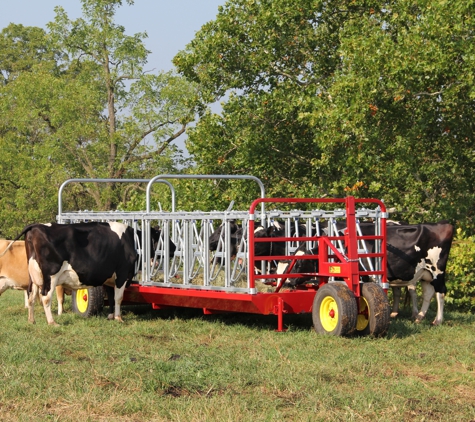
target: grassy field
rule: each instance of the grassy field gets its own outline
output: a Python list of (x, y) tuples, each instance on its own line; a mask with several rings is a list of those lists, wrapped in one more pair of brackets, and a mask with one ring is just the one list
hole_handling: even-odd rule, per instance
[(408, 312), (391, 323), (389, 334), (385, 339), (357, 338), (336, 338), (317, 335), (312, 328), (310, 315), (285, 317), (288, 332), (276, 333), (276, 317), (234, 314), (206, 316), (195, 310), (152, 311), (149, 307), (124, 307), (124, 324), (106, 320), (105, 316), (84, 319), (72, 313), (67, 301), (66, 313), (56, 319), (62, 326), (48, 327), (42, 310), (37, 306), (36, 325), (28, 325), (21, 292), (8, 291), (0, 299), (1, 332), (0, 343), (0, 414), (3, 421), (333, 421), (475, 421), (475, 315), (446, 312), (444, 326), (433, 328), (427, 320), (418, 326), (409, 321)]

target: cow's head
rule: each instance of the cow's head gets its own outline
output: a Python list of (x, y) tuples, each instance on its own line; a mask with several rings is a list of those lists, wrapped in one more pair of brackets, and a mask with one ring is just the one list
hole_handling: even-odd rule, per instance
[(279, 242), (272, 239), (285, 236), (285, 230), (281, 227), (273, 224), (267, 228), (260, 226), (255, 229), (254, 234), (254, 238), (270, 238), (270, 240), (266, 242), (259, 242), (255, 243), (255, 256), (260, 256), (285, 255), (285, 242)]
[[(160, 227), (156, 226), (151, 228), (151, 239), (152, 243), (151, 258), (153, 258), (155, 253), (155, 251), (159, 246), (164, 245), (164, 241), (162, 237), (162, 231)], [(174, 256), (176, 250), (176, 246), (174, 242), (170, 239), (169, 240), (169, 254), (170, 258)]]
[[(217, 250), (220, 240), (224, 242), (225, 234), (225, 223), (223, 223), (209, 236), (209, 247), (211, 251)], [(235, 220), (230, 220), (228, 224), (229, 224), (231, 237), (231, 244), (236, 244), (236, 241), (242, 237), (242, 230), (241, 225), (237, 224)]]
[[(229, 243), (227, 247), (230, 251), (230, 256), (233, 257), (237, 254), (238, 245), (240, 244), (243, 235), (243, 231), (241, 226), (237, 224), (235, 220), (230, 220), (228, 224), (230, 229), (230, 238)], [(217, 250), (221, 241), (222, 245), (220, 249), (223, 253), (225, 249), (223, 248), (225, 236), (225, 223), (222, 223), (211, 235), (209, 238), (209, 248), (212, 252)], [(218, 262), (222, 262), (221, 258), (217, 258)]]

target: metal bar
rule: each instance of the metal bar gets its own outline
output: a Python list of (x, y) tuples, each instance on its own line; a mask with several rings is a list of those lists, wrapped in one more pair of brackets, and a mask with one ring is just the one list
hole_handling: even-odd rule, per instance
[[(60, 186), (58, 194), (58, 222), (61, 222), (62, 208), (62, 195), (65, 188), (68, 184), (73, 183), (149, 183), (150, 185), (151, 179), (104, 179), (86, 178), (84, 179), (78, 178), (76, 179), (68, 179)], [(172, 193), (172, 211), (175, 211), (175, 206), (176, 196), (175, 191), (173, 185), (169, 182), (165, 180), (158, 180), (158, 178), (154, 178), (152, 183), (163, 183), (168, 185)]]
[[(246, 175), (238, 175), (234, 176), (228, 175), (184, 175), (162, 174), (156, 176), (150, 180), (146, 190), (146, 211), (150, 213), (150, 195), (151, 187), (154, 182), (159, 179), (210, 179), (214, 180), (221, 179), (249, 180), (255, 181), (260, 188), (261, 194), (261, 198), (265, 198), (265, 189), (263, 184), (261, 180), (254, 176)], [(261, 213), (261, 217), (263, 221), (265, 217), (265, 211), (264, 204), (262, 204)]]

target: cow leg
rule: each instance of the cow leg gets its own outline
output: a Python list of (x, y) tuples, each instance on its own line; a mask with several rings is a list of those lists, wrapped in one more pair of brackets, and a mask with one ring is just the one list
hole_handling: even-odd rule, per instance
[(121, 315), (121, 303), (123, 299), (124, 292), (126, 285), (125, 281), (123, 285), (121, 288), (115, 287), (114, 290), (114, 299), (115, 304), (114, 315), (114, 319), (120, 322), (123, 322)]
[(52, 314), (51, 306), (53, 289), (49, 289), (51, 290), (45, 295), (41, 295), (41, 300), (43, 304), (44, 309), (46, 318), (49, 325), (59, 325), (54, 320)]
[(104, 285), (106, 292), (109, 305), (109, 313), (107, 318), (110, 320), (114, 320), (114, 311), (115, 307), (114, 304), (115, 300), (114, 295), (114, 288), (110, 286), (106, 285)]
[(28, 305), (28, 300), (29, 296), (28, 295), (28, 291), (26, 290), (24, 290), (24, 299), (25, 307), (27, 310), (29, 306)]
[(425, 316), (430, 304), (430, 302), (435, 292), (434, 288), (430, 282), (422, 280), (421, 279), (423, 296), (423, 301), (420, 312), (417, 314), (415, 322), (418, 323), (422, 321), (425, 317)]
[(28, 301), (28, 322), (34, 324), (35, 324), (34, 313), (34, 305), (37, 297), (39, 293), (37, 284), (31, 283), (30, 282), (30, 286), (31, 290), (29, 294)]
[(416, 321), (419, 314), (418, 305), (418, 300), (417, 296), (416, 285), (414, 284), (409, 284), (407, 287), (409, 295), (411, 300), (412, 312), (412, 319)]
[(64, 290), (63, 286), (56, 286), (56, 293), (58, 305), (58, 315), (62, 315), (62, 314), (64, 307)]
[(10, 284), (8, 279), (4, 277), (0, 277), (0, 295), (4, 293), (7, 289), (15, 287)]
[(58, 285), (58, 278), (59, 278), (58, 274), (61, 274), (61, 270), (57, 275), (51, 276), (50, 283), (51, 283), (50, 288), (46, 295), (40, 295), (41, 301), (43, 304), (44, 309), (46, 318), (49, 325), (59, 325), (54, 320), (51, 307), (53, 293), (55, 292)]
[(443, 314), (444, 308), (445, 294), (441, 293), (436, 293), (437, 307), (437, 313), (436, 317), (432, 323), (433, 326), (441, 325), (443, 321)]
[(390, 315), (391, 318), (395, 318), (398, 314), (401, 294), (401, 288), (399, 287), (392, 287), (393, 297), (393, 304), (392, 311)]

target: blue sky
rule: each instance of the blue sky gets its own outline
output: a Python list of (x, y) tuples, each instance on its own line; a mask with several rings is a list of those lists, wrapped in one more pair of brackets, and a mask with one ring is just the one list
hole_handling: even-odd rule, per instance
[[(128, 6), (125, 0), (123, 0), (123, 6), (118, 9), (116, 16), (116, 23), (123, 25), (129, 35), (139, 32), (147, 32), (148, 37), (145, 41), (147, 48), (152, 52), (149, 57), (149, 70), (169, 70), (173, 67), (171, 61), (175, 54), (186, 46), (193, 38), (202, 25), (216, 17), (219, 5), (224, 5), (227, 0), (135, 0), (134, 6)], [(44, 27), (49, 22), (53, 20), (55, 15), (54, 6), (63, 6), (71, 20), (82, 16), (81, 4), (80, 0), (19, 0), (9, 1), (3, 0), (1, 5), (0, 20), (0, 29), (4, 28), (11, 22), (28, 26)]]

